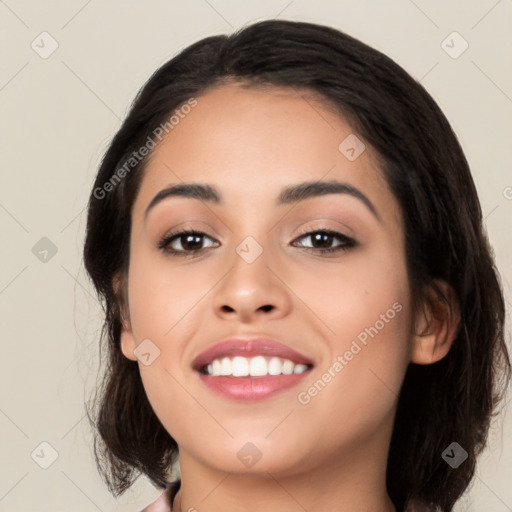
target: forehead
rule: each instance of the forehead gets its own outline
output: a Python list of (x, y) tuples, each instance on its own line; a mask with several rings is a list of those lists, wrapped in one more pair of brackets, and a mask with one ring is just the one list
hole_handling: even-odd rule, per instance
[[(172, 183), (189, 182), (216, 183), (222, 190), (227, 203), (235, 204), (268, 201), (274, 202), (278, 191), (290, 184), (314, 180), (339, 180), (364, 189), (368, 194), (391, 200), (390, 193), (372, 149), (368, 145), (356, 159), (346, 152), (348, 146), (353, 146), (357, 136), (351, 126), (329, 104), (310, 93), (289, 88), (267, 87), (242, 87), (235, 85), (224, 85), (196, 98), (198, 104), (179, 120), (153, 151), (145, 172), (136, 206), (144, 207), (160, 189)], [(363, 147), (359, 145), (354, 148), (358, 153)]]

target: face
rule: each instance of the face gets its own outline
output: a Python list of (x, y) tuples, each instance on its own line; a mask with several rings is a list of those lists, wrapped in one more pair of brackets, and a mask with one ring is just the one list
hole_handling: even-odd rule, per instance
[[(370, 147), (355, 146), (351, 127), (324, 104), (288, 89), (245, 89), (233, 85), (220, 87), (197, 99), (197, 105), (178, 122), (152, 154), (133, 207), (128, 280), (129, 324), (122, 333), (123, 355), (137, 362), (148, 398), (162, 424), (179, 445), (180, 457), (224, 472), (269, 472), (282, 475), (333, 464), (357, 453), (361, 460), (389, 441), (398, 393), (410, 358), (411, 302), (405, 257), (403, 223), (399, 205), (389, 189)], [(199, 355), (218, 342), (235, 336), (272, 338), (307, 357), (314, 367), (271, 395), (245, 399), (224, 395), (205, 385), (204, 378), (192, 365)], [(172, 195), (153, 201), (157, 194), (171, 185), (198, 183), (216, 188), (220, 201)], [(342, 184), (337, 191), (303, 197), (280, 197), (283, 190), (306, 182)], [(241, 460), (246, 452), (262, 458), (251, 468)], [(179, 229), (197, 232), (195, 236), (174, 236)], [(133, 354), (146, 353), (145, 362)]]

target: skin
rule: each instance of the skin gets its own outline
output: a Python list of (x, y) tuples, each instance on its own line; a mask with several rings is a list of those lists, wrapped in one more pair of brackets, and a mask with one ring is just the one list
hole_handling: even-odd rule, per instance
[[(182, 485), (176, 507), (184, 510), (233, 511), (395, 511), (385, 488), (386, 463), (399, 390), (409, 363), (428, 364), (445, 357), (455, 334), (456, 321), (439, 304), (427, 305), (414, 316), (405, 258), (403, 222), (400, 207), (384, 179), (370, 146), (352, 162), (337, 147), (353, 130), (337, 113), (307, 94), (279, 88), (243, 88), (232, 85), (217, 88), (198, 98), (198, 105), (174, 127), (153, 152), (133, 207), (127, 292), (129, 308), (121, 338), (122, 354), (138, 363), (147, 397), (164, 427), (179, 444)], [(190, 366), (193, 358), (218, 341), (241, 334), (261, 335), (277, 339), (313, 359), (316, 367), (298, 386), (256, 403), (236, 402), (210, 392)], [(281, 188), (308, 180), (346, 182), (363, 193), (374, 204), (379, 220), (362, 201), (347, 194), (329, 194), (286, 205), (275, 206)], [(352, 341), (366, 328), (374, 325), (397, 302), (403, 307), (342, 369), (307, 405), (299, 402), (296, 394), (309, 389), (351, 346)], [(184, 197), (167, 198), (143, 215), (152, 198), (166, 186), (182, 182), (197, 182), (215, 185), (224, 197), (221, 205)], [(157, 248), (161, 238), (175, 228), (189, 228), (206, 233), (196, 246), (205, 249), (186, 259)], [(326, 256), (310, 247), (336, 247), (343, 242), (335, 237), (323, 245), (298, 230), (314, 232), (329, 228), (356, 240), (355, 247)], [(250, 264), (237, 254), (236, 247), (249, 235), (262, 247), (263, 253)], [(133, 350), (147, 337), (161, 353), (148, 367), (137, 359)], [(236, 455), (248, 441), (261, 452), (261, 459), (248, 469)], [(172, 243), (176, 250), (187, 250), (183, 236)]]

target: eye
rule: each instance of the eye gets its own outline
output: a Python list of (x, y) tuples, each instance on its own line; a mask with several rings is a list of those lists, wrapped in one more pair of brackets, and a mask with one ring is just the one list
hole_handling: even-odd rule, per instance
[[(192, 256), (206, 249), (208, 247), (202, 247), (202, 239), (207, 238), (213, 240), (207, 234), (199, 231), (189, 230), (182, 230), (165, 235), (158, 244), (159, 249), (173, 256)], [(339, 232), (328, 229), (321, 229), (319, 230), (306, 232), (294, 241), (310, 238), (314, 247), (303, 247), (304, 249), (323, 254), (331, 254), (348, 250), (356, 245), (356, 241)], [(340, 243), (333, 247), (329, 247), (337, 239)]]
[[(320, 245), (320, 247), (304, 247), (305, 249), (324, 254), (329, 253), (334, 253), (348, 250), (356, 245), (355, 239), (350, 238), (343, 234), (329, 229), (321, 229), (319, 230), (307, 232), (295, 240), (311, 238), (313, 246)], [(335, 239), (338, 239), (341, 243), (333, 247), (329, 247)]]
[(201, 239), (205, 237), (212, 240), (209, 236), (202, 232), (191, 230), (183, 230), (168, 234), (163, 237), (158, 244), (158, 248), (165, 252), (178, 256), (191, 256), (205, 249), (199, 246), (202, 246)]

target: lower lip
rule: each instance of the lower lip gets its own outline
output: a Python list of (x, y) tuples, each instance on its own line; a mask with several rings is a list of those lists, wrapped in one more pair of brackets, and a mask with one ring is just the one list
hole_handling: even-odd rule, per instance
[(266, 399), (285, 390), (295, 386), (307, 375), (311, 372), (311, 369), (299, 374), (255, 377), (247, 377), (211, 376), (200, 373), (200, 378), (205, 385), (214, 392), (227, 398), (242, 401), (254, 401)]

